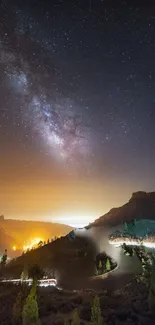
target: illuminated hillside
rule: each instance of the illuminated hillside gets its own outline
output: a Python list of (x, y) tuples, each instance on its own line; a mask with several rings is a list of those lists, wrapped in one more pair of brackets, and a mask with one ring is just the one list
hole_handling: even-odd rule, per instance
[(49, 238), (49, 242), (56, 237), (64, 236), (68, 234), (73, 228), (69, 226), (61, 224), (48, 222), (30, 221), (20, 220), (4, 219), (0, 218), (0, 252), (7, 248), (9, 256), (16, 256), (21, 254), (23, 250), (30, 249), (35, 246), (41, 241), (47, 241)]

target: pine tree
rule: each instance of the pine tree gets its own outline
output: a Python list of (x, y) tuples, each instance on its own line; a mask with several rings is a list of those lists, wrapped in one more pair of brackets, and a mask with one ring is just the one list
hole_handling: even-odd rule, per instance
[(29, 294), (27, 298), (23, 309), (22, 316), (23, 321), (23, 325), (40, 325), (38, 309), (38, 305), (37, 302), (36, 297), (32, 296), (34, 295)]
[(94, 271), (94, 275), (97, 276), (98, 274), (98, 270), (96, 265), (95, 263)]
[(3, 268), (6, 264), (7, 260), (7, 249), (5, 249), (5, 251), (1, 259), (1, 265)]
[(43, 278), (44, 274), (44, 270), (40, 268), (41, 267), (37, 264), (33, 265), (33, 266), (29, 268), (28, 273), (30, 278), (34, 280), (34, 279), (39, 280)]
[(99, 269), (102, 269), (102, 262), (103, 261), (99, 260)]
[(106, 270), (108, 273), (111, 269), (111, 267), (109, 259), (107, 257), (106, 264)]
[(21, 324), (22, 315), (23, 299), (22, 294), (20, 291), (19, 294), (18, 294), (15, 302), (13, 308), (13, 324)]
[(23, 272), (21, 274), (21, 281), (24, 281), (28, 279), (28, 271), (26, 267), (24, 267)]
[(42, 242), (44, 241), (40, 241), (37, 246), (38, 246), (38, 248), (42, 247), (44, 243)]
[(77, 309), (75, 309), (73, 313), (71, 324), (74, 325), (80, 325), (80, 320), (79, 313)]
[(99, 297), (97, 296), (95, 296), (93, 300), (93, 302), (91, 310), (91, 325), (101, 325), (102, 321), (101, 315), (101, 311)]

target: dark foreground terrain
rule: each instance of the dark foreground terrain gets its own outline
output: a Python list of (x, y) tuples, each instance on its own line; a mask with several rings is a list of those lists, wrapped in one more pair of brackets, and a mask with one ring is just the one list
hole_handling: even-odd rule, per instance
[[(97, 293), (99, 295), (102, 314), (102, 324), (111, 325), (119, 325), (123, 324), (128, 325), (150, 325), (154, 324), (155, 320), (148, 307), (148, 291), (145, 285), (141, 283), (137, 283), (136, 279), (133, 279), (130, 283), (121, 290), (111, 291), (103, 291), (98, 293), (87, 290), (77, 292), (59, 291), (54, 288), (38, 288), (38, 298), (39, 314), (41, 322), (41, 325), (45, 325), (64, 324), (71, 319), (73, 311), (77, 308), (81, 319), (81, 324), (86, 324), (90, 323), (91, 313), (91, 306), (93, 298)], [(12, 313), (15, 300), (21, 288), (20, 286), (1, 284), (0, 287), (0, 325), (12, 325)], [(28, 287), (25, 291), (25, 297), (26, 297), (30, 289)]]

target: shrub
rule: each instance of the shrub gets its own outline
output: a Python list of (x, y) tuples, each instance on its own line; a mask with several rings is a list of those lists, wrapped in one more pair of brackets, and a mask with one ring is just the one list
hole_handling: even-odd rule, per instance
[(91, 324), (94, 325), (101, 325), (102, 321), (101, 314), (100, 301), (98, 296), (95, 296), (93, 300), (93, 302), (91, 310)]
[(26, 300), (23, 310), (22, 317), (23, 321), (23, 325), (40, 325), (38, 309), (38, 305), (35, 297), (34, 297), (30, 294), (29, 294)]
[(75, 309), (73, 313), (71, 324), (74, 325), (80, 325), (80, 320), (79, 313), (77, 309)]

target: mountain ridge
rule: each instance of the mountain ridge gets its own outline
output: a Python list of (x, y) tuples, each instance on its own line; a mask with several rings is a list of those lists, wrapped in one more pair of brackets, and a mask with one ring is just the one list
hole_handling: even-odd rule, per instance
[(50, 239), (51, 241), (52, 237), (66, 236), (73, 228), (70, 226), (62, 224), (57, 223), (53, 223), (41, 221), (36, 221), (9, 219), (5, 219), (4, 216), (1, 216), (0, 221), (0, 252), (2, 253), (5, 247), (6, 249), (7, 247), (9, 254), (13, 255), (12, 254), (12, 248), (15, 244), (15, 246), (19, 246), (24, 245), (24, 242), (28, 240), (28, 241), (32, 238), (41, 238), (44, 240)]
[(151, 219), (155, 220), (155, 192), (151, 192), (139, 191), (138, 192), (134, 192), (128, 202), (123, 205), (120, 207), (115, 207), (111, 209), (105, 214), (97, 219), (86, 228), (88, 229), (92, 227), (111, 226), (116, 226), (125, 222), (129, 222), (133, 219)]

